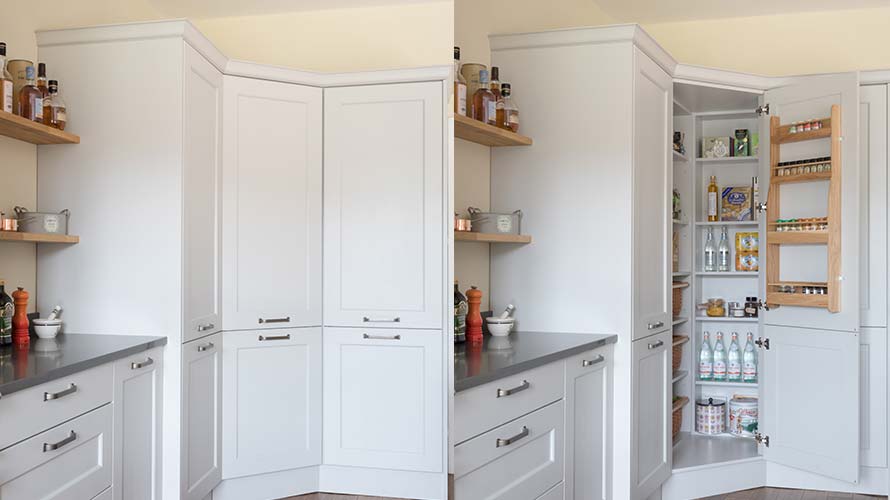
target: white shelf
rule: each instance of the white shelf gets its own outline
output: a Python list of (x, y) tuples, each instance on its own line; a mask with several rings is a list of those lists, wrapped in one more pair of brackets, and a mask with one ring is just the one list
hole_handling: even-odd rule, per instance
[(735, 157), (713, 158), (697, 158), (696, 162), (704, 164), (725, 163), (731, 164), (748, 163), (759, 163), (759, 157), (755, 156), (744, 156), (742, 157)]
[(760, 221), (718, 221), (716, 222), (695, 222), (695, 226), (757, 226)]
[(744, 317), (746, 318), (722, 317), (702, 317), (698, 316), (694, 318), (696, 322), (717, 322), (740, 323), (755, 323), (760, 319), (756, 317), (752, 318)]
[(688, 157), (676, 151), (672, 150), (673, 156), (673, 160), (675, 161), (682, 162), (686, 162), (688, 161)]
[(677, 272), (673, 272), (672, 275), (672, 276), (676, 277), (681, 276), (687, 276), (691, 274), (693, 274), (689, 271), (681, 271)]
[(690, 470), (701, 468), (708, 468), (729, 463), (762, 460), (762, 457), (758, 454), (757, 445), (753, 439), (736, 437), (729, 435), (708, 436), (689, 432), (679, 432), (680, 438), (673, 450), (673, 471)]
[(688, 317), (676, 317), (678, 318), (674, 318), (672, 322), (672, 326), (676, 326), (684, 323), (688, 321)]
[(671, 383), (675, 383), (683, 379), (687, 376), (689, 372), (686, 370), (678, 370), (674, 376)]
[(711, 277), (745, 277), (749, 278), (754, 277), (758, 277), (759, 273), (751, 271), (730, 271), (728, 272), (696, 272), (695, 274), (696, 276)]
[(690, 223), (686, 220), (676, 219), (672, 219), (672, 223), (675, 225), (682, 226), (688, 225)]
[(758, 388), (758, 383), (735, 382), (721, 381), (705, 381), (696, 379), (694, 384), (701, 386), (716, 386), (725, 387), (748, 388)]

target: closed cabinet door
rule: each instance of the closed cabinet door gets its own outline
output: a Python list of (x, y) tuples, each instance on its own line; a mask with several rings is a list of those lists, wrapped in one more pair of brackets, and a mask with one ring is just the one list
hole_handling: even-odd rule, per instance
[(566, 360), (566, 382), (565, 397), (566, 419), (566, 441), (565, 445), (566, 459), (565, 491), (567, 500), (611, 500), (611, 401), (611, 350), (606, 348), (584, 353)]
[(211, 336), (183, 344), (182, 363), (182, 376), (181, 467), (181, 496), (183, 500), (203, 500), (221, 480), (221, 400), (222, 334), (218, 333)]
[(162, 496), (161, 451), (163, 375), (163, 348), (156, 348), (149, 351), (121, 359), (114, 364), (114, 412), (113, 481), (115, 486), (112, 492), (114, 500), (160, 500)]
[(860, 207), (860, 290), (861, 326), (874, 327), (887, 327), (887, 307), (888, 271), (887, 249), (888, 227), (888, 85), (871, 85), (860, 87), (860, 154), (860, 189), (859, 193)]
[(671, 425), (671, 332), (665, 332), (649, 338), (633, 342), (632, 403), (632, 413), (633, 423), (631, 468), (632, 490), (632, 500), (645, 500), (670, 476), (672, 460)]
[(321, 464), (322, 373), (321, 328), (303, 328), (244, 332), (226, 332), (223, 353), (223, 392), (226, 396), (223, 401), (223, 478), (228, 478), (273, 472)]
[(324, 243), (325, 293), (325, 325), (336, 326), (441, 328), (444, 285), (443, 249), (445, 239), (442, 83), (428, 82), (326, 89), (325, 94)]
[(188, 44), (184, 44), (183, 155), (183, 294), (185, 321), (184, 342), (216, 332), (221, 328), (220, 270), (221, 184), (221, 160), (222, 74), (192, 48)]
[(644, 54), (634, 48), (634, 71), (633, 236), (634, 268), (633, 272), (634, 322), (633, 339), (640, 339), (671, 328), (671, 300), (670, 289), (671, 251), (670, 213), (672, 184), (671, 143), (672, 121), (672, 78)]
[(223, 295), (225, 330), (250, 330), (321, 325), (322, 219), (322, 89), (237, 77), (225, 77), (223, 217)]
[(324, 332), (324, 460), (326, 464), (416, 471), (439, 472), (443, 471), (443, 402), (445, 398), (442, 369), (443, 347), (442, 331), (326, 328)]

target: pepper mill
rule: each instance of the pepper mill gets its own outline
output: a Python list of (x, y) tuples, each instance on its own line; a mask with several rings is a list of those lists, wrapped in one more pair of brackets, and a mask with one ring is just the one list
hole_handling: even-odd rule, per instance
[(481, 307), (482, 292), (473, 286), (466, 293), (468, 305), (468, 314), (466, 320), (466, 341), (472, 343), (480, 343), (483, 341)]
[(21, 346), (28, 345), (30, 341), (29, 332), (29, 321), (27, 315), (27, 307), (29, 295), (22, 287), (18, 287), (16, 291), (11, 294), (14, 302), (14, 312), (12, 320), (13, 332), (12, 330), (13, 344)]

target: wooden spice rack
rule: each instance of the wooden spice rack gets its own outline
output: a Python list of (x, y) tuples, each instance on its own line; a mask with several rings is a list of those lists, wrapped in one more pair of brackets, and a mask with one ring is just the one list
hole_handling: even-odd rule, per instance
[[(790, 133), (791, 125), (780, 125), (780, 118), (776, 116), (770, 118), (770, 186), (767, 203), (768, 230), (766, 236), (766, 258), (767, 302), (771, 307), (781, 305), (826, 308), (831, 312), (839, 312), (841, 307), (839, 284), (836, 277), (840, 276), (841, 252), (841, 151), (840, 143), (841, 121), (840, 105), (831, 105), (831, 117), (820, 120), (821, 129)], [(824, 181), (829, 182), (827, 229), (810, 231), (776, 231), (778, 224), (774, 222), (780, 218), (781, 185), (790, 183)], [(827, 274), (830, 278), (827, 283), (788, 282), (780, 280), (780, 245), (802, 245), (806, 244), (823, 244), (828, 246)], [(815, 139), (831, 139), (830, 168), (829, 172), (814, 172), (791, 175), (779, 175), (780, 168), (781, 145)], [(785, 285), (798, 286), (815, 286), (827, 288), (827, 294), (788, 293), (777, 291), (777, 287)], [(807, 166), (813, 164), (801, 164), (796, 166)]]
[(29, 143), (38, 145), (61, 144), (79, 144), (81, 140), (79, 136), (38, 123), (7, 112), (0, 111), (0, 136), (4, 136), (24, 141)]
[(455, 137), (488, 146), (496, 147), (515, 146), (531, 146), (533, 142), (531, 138), (511, 131), (496, 127), (462, 115), (454, 114), (454, 131)]

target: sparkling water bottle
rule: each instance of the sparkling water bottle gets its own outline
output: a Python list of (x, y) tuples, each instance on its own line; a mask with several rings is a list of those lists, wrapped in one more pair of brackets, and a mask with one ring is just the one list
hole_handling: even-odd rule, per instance
[(758, 358), (753, 341), (753, 334), (748, 331), (746, 345), (744, 351), (743, 358), (742, 377), (744, 382), (755, 383), (757, 382), (757, 362)]
[(716, 253), (716, 248), (713, 239), (713, 235), (712, 228), (708, 227), (707, 239), (704, 248), (704, 261), (703, 266), (705, 272), (712, 272), (717, 270)]
[(726, 355), (725, 349), (723, 341), (723, 336), (722, 332), (716, 332), (716, 339), (713, 351), (713, 381), (725, 381), (727, 372)]
[(727, 380), (731, 382), (740, 382), (742, 379), (742, 364), (741, 353), (737, 338), (738, 336), (736, 332), (733, 332), (731, 336), (731, 345), (730, 343), (727, 359)]
[(725, 225), (722, 229), (721, 238), (717, 249), (718, 261), (717, 270), (721, 272), (727, 272), (731, 270), (732, 263), (730, 247), (728, 241), (727, 228)]
[(699, 357), (699, 380), (711, 380), (713, 372), (712, 353), (709, 338), (709, 334), (706, 330), (703, 334), (703, 339)]

